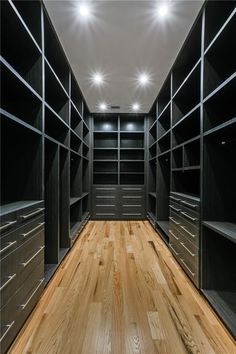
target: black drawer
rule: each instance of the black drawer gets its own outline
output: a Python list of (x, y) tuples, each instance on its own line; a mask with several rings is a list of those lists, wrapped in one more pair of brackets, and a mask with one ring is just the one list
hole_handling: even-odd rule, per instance
[(117, 196), (117, 187), (112, 187), (106, 186), (104, 187), (93, 187), (93, 195), (100, 196)]
[(199, 227), (193, 224), (188, 222), (188, 221), (178, 214), (172, 211), (170, 211), (170, 227), (173, 226), (178, 230), (184, 234), (184, 236), (188, 237), (194, 244), (198, 244), (199, 238)]
[(1, 259), (5, 257), (9, 254), (17, 247), (18, 243), (17, 231), (15, 229), (14, 231), (6, 233), (5, 236), (1, 237), (0, 240), (0, 257)]
[(199, 286), (199, 274), (198, 270), (189, 260), (189, 259), (184, 256), (183, 256), (181, 257), (180, 258), (180, 263), (183, 268), (190, 278), (195, 284), (198, 288)]
[(117, 213), (112, 211), (107, 212), (99, 211), (95, 211), (94, 214), (94, 219), (96, 220), (100, 219), (98, 220), (104, 220), (117, 219)]
[(121, 214), (121, 219), (128, 220), (126, 219), (131, 220), (136, 220), (143, 219), (144, 217), (144, 213), (141, 211), (134, 210), (132, 211), (122, 211)]
[(21, 209), (18, 212), (18, 219), (19, 225), (22, 225), (27, 222), (44, 214), (44, 210), (45, 210), (43, 201), (42, 201), (34, 204)]
[(199, 216), (200, 218), (199, 213), (193, 211), (187, 208), (183, 207), (182, 208), (182, 209), (180, 213), (180, 215), (190, 223), (194, 224), (194, 225), (198, 226), (200, 222), (199, 218)]
[(122, 186), (124, 187), (120, 187), (120, 195), (123, 196), (133, 196), (137, 195), (145, 197), (144, 196), (144, 190), (143, 186), (131, 187), (133, 186)]
[(169, 247), (171, 252), (180, 263), (180, 259), (182, 255), (181, 252), (181, 248), (179, 244), (179, 243), (174, 242), (171, 240), (170, 239)]
[(42, 231), (44, 228), (45, 221), (44, 220), (44, 214), (36, 218), (34, 218), (26, 224), (25, 224), (20, 228), (16, 231), (18, 231), (18, 244), (20, 245), (26, 242), (36, 234), (40, 231)]
[(0, 221), (0, 238), (1, 238), (7, 234), (7, 233), (12, 231), (13, 230), (17, 227), (17, 211), (9, 213), (2, 215), (1, 214)]
[(113, 207), (116, 206), (117, 202), (116, 198), (113, 196), (96, 196), (94, 199), (94, 207), (99, 207), (105, 205)]
[(182, 250), (182, 254), (183, 254), (185, 259), (187, 259), (194, 268), (196, 270), (198, 269), (199, 261), (199, 255), (198, 248), (183, 238), (182, 238), (180, 242), (180, 243)]
[(44, 230), (40, 230), (31, 238), (20, 247), (18, 249), (19, 256), (18, 257), (19, 266), (21, 271), (26, 267), (36, 258), (39, 253), (43, 252), (44, 246)]

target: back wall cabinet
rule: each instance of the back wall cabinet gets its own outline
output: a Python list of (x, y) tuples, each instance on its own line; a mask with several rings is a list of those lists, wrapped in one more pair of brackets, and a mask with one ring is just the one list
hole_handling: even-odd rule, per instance
[(55, 271), (90, 217), (90, 162), (90, 114), (83, 97), (43, 5), (40, 1), (1, 1), (1, 183), (1, 202), (0, 247), (1, 257), (0, 261), (1, 273), (0, 298), (1, 310), (1, 329), (0, 340), (1, 352), (5, 353), (40, 297), (44, 287)]

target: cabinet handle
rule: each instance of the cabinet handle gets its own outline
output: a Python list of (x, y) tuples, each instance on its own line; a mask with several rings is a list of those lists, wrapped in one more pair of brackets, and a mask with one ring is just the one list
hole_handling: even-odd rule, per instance
[(25, 268), (38, 254), (46, 247), (44, 246), (40, 247), (40, 248), (27, 262), (23, 263), (20, 264)]
[(38, 290), (44, 281), (44, 277), (43, 279), (41, 279), (38, 285), (31, 295), (30, 296), (25, 303), (25, 304), (20, 305), (20, 307), (24, 310), (27, 306), (30, 301)]
[(193, 258), (194, 256), (195, 258), (196, 254), (192, 253), (185, 245), (182, 241), (181, 244)]
[(195, 236), (197, 235), (192, 234), (186, 227), (181, 225), (180, 227), (189, 235), (193, 238), (197, 237)]
[(193, 222), (197, 221), (197, 218), (194, 218), (189, 215), (185, 212), (181, 212), (181, 214), (185, 216), (185, 217)]
[(182, 210), (174, 207), (175, 206), (170, 205), (169, 204), (170, 209), (174, 210), (175, 212), (179, 212)]
[(2, 291), (12, 280), (16, 277), (16, 273), (10, 276), (8, 276), (8, 280), (1, 286), (0, 291)]
[(171, 230), (169, 231), (172, 236), (177, 240), (179, 240), (179, 236), (178, 238)]
[(1, 337), (0, 340), (0, 344), (2, 341), (5, 337), (12, 327), (14, 325), (15, 321), (12, 321), (12, 323), (8, 325), (6, 325), (7, 329)]
[(186, 264), (184, 260), (185, 259), (181, 259), (181, 261), (189, 272), (194, 278), (196, 273), (192, 272), (188, 266)]
[(0, 227), (0, 231), (2, 231), (8, 228), (17, 222), (16, 220), (9, 222), (5, 224)]
[(122, 190), (131, 191), (139, 191), (143, 189), (139, 188), (122, 188)]
[(180, 202), (182, 200), (177, 198), (176, 198), (172, 196), (170, 196), (170, 199), (176, 202)]
[(180, 225), (180, 223), (176, 221), (173, 217), (170, 217), (170, 219), (174, 224), (179, 225)]
[(0, 249), (0, 254), (1, 254), (7, 250), (8, 249), (12, 247), (17, 241), (16, 240), (12, 242), (7, 243), (9, 244), (1, 250)]
[(171, 244), (169, 245), (172, 250), (175, 254), (177, 256), (180, 254), (173, 248)]
[(37, 226), (31, 230), (27, 233), (26, 233), (21, 234), (21, 236), (25, 237), (23, 238), (27, 237), (32, 233), (40, 228), (46, 223), (44, 222), (41, 223)]
[(100, 188), (96, 188), (96, 190), (101, 190), (105, 191), (103, 190), (108, 191), (115, 190), (115, 188), (107, 188), (103, 187), (105, 188), (102, 187)]
[(195, 209), (197, 208), (197, 205), (195, 204), (189, 203), (185, 201), (182, 201), (181, 203), (188, 207)]
[(28, 218), (32, 218), (31, 217), (36, 215), (42, 212), (45, 208), (40, 208), (35, 211), (26, 215), (21, 216), (22, 219), (27, 220)]

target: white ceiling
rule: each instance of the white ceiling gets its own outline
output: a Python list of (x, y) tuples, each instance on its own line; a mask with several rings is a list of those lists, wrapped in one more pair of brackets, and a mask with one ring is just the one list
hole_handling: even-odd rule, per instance
[[(81, 18), (78, 13), (78, 7), (79, 1), (68, 0), (64, 1), (54, 0), (45, 0), (45, 5), (54, 26), (91, 112), (99, 112), (98, 104), (103, 101), (110, 105), (117, 105), (122, 107), (118, 110), (112, 110), (112, 112), (130, 112), (132, 103), (139, 102), (141, 106), (141, 111), (145, 113), (149, 111), (175, 59), (203, 3), (203, 0), (193, 1), (169, 0), (170, 8), (170, 15), (164, 19), (160, 19), (156, 14), (156, 9), (160, 1), (123, 1), (116, 0), (91, 2), (92, 16), (86, 20)], [(100, 71), (105, 74), (106, 83), (100, 88), (92, 85), (91, 80), (92, 72)], [(152, 81), (148, 87), (142, 88), (137, 85), (137, 74), (144, 71), (151, 75)]]

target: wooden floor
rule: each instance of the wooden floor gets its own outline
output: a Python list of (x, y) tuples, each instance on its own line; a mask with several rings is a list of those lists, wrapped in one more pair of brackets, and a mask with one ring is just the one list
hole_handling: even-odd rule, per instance
[(70, 354), (139, 354), (154, 354), (211, 353), (228, 354), (236, 353), (235, 344), (223, 327), (207, 303), (194, 287), (180, 268), (168, 250), (148, 222), (116, 222), (90, 221), (83, 233), (45, 291), (35, 310), (9, 353), (17, 354), (28, 353), (40, 354), (53, 353)]

